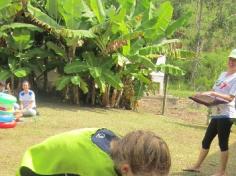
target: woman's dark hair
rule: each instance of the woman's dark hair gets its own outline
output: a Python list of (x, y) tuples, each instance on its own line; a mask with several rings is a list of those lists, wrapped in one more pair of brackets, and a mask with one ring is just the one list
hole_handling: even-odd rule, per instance
[(30, 81), (24, 80), (22, 83), (22, 85), (26, 83), (30, 85), (29, 82)]

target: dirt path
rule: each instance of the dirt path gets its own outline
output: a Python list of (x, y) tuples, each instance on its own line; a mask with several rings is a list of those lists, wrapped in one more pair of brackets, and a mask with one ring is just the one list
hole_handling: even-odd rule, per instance
[[(195, 103), (191, 100), (186, 98), (178, 98), (170, 96), (168, 96), (168, 97), (165, 110), (165, 115), (168, 116), (175, 118), (179, 118), (187, 121), (194, 122), (204, 122), (206, 121), (207, 113), (207, 108), (202, 105)], [(149, 112), (147, 113), (161, 114), (162, 110), (162, 107), (163, 97), (157, 96), (146, 96), (139, 102), (139, 106), (138, 110), (140, 111)]]

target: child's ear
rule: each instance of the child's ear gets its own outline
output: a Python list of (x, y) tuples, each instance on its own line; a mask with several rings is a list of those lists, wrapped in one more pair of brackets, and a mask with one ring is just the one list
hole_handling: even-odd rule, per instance
[(131, 172), (131, 168), (130, 168), (129, 164), (123, 164), (120, 166), (120, 170), (122, 174), (123, 175), (124, 175), (130, 172)]

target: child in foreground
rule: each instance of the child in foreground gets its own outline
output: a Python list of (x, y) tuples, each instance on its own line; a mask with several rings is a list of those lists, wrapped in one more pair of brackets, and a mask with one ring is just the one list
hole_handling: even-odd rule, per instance
[(131, 132), (121, 138), (120, 138), (110, 130), (104, 128), (100, 129), (86, 128), (60, 134), (49, 138), (40, 144), (30, 147), (26, 152), (24, 156), (19, 170), (17, 174), (19, 176), (40, 176), (44, 175), (51, 176), (167, 176), (169, 172), (171, 164), (171, 160), (169, 150), (165, 141), (156, 135), (154, 133), (140, 130)]

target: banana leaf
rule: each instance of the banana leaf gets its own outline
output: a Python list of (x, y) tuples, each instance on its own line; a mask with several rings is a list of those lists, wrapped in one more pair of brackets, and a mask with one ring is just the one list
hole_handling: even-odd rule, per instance
[(5, 31), (11, 29), (23, 29), (21, 28), (26, 29), (31, 31), (35, 31), (42, 32), (44, 31), (40, 28), (36, 26), (31, 24), (21, 23), (10, 23), (12, 24), (2, 25), (0, 28), (1, 31)]
[(58, 78), (56, 82), (56, 89), (59, 90), (63, 90), (71, 81), (71, 77), (69, 76), (63, 76), (59, 78)]
[(28, 4), (28, 9), (31, 14), (32, 15), (40, 21), (41, 21), (46, 24), (56, 29), (59, 29), (63, 27), (61, 26), (52, 18), (46, 14), (44, 13), (39, 9), (34, 7), (29, 3)]
[(85, 62), (79, 61), (75, 61), (71, 63), (66, 65), (64, 68), (65, 73), (70, 74), (74, 73), (78, 73), (86, 71), (88, 71), (88, 67), (89, 68), (87, 64)]
[(87, 93), (88, 91), (88, 85), (87, 84), (80, 76), (76, 75), (77, 76), (72, 76), (71, 79), (72, 84), (79, 86), (83, 92), (83, 93)]
[(14, 71), (14, 75), (18, 77), (18, 78), (25, 77), (29, 74), (31, 70), (30, 69), (26, 67), (21, 67), (23, 68), (19, 68), (15, 70)]
[(6, 79), (11, 78), (9, 77), (13, 74), (8, 70), (0, 68), (0, 80), (8, 80)]
[(120, 89), (123, 87), (123, 84), (121, 80), (118, 75), (115, 75), (112, 71), (108, 70), (103, 70), (102, 75), (103, 79), (104, 77), (105, 82), (112, 86), (113, 87), (119, 90)]
[(99, 23), (103, 23), (105, 20), (106, 16), (105, 11), (102, 0), (90, 0), (90, 6), (93, 12), (96, 16), (98, 20)]
[(46, 43), (47, 48), (53, 50), (55, 53), (56, 54), (62, 57), (62, 58), (66, 58), (66, 53), (64, 49), (59, 47), (59, 46), (54, 43), (50, 41)]

